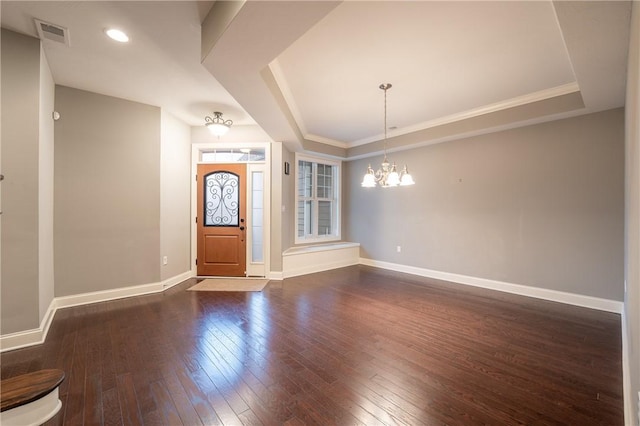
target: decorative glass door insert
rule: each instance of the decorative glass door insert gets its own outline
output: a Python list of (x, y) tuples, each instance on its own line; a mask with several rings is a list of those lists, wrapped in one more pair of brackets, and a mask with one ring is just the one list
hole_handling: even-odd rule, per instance
[(226, 171), (218, 171), (209, 174), (205, 177), (204, 194), (205, 201), (204, 208), (205, 226), (239, 226), (239, 209), (240, 205), (239, 182), (239, 176), (233, 173)]

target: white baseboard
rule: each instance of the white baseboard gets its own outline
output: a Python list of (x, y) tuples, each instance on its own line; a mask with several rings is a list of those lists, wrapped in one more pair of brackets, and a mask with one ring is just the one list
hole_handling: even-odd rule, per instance
[(161, 283), (164, 291), (190, 278), (195, 277), (196, 273), (190, 270), (183, 273), (165, 280)]
[(74, 295), (59, 297), (56, 298), (57, 308), (64, 308), (101, 302), (119, 299), (128, 297), (137, 296), (155, 293), (163, 291), (162, 283), (158, 282), (146, 284), (119, 288), (101, 291), (91, 292)]
[(34, 329), (11, 333), (0, 336), (0, 352), (4, 352), (7, 351), (44, 343), (47, 334), (54, 317), (56, 310), (56, 299), (54, 298), (50, 303), (38, 328)]
[(0, 336), (0, 352), (13, 350), (44, 343), (45, 340), (56, 311), (63, 308), (107, 301), (130, 297), (156, 293), (164, 291), (169, 288), (194, 276), (191, 270), (170, 278), (161, 282), (120, 288), (53, 298), (39, 327), (35, 329), (22, 331), (8, 334)]
[(281, 271), (270, 271), (268, 278), (271, 280), (278, 280), (280, 281), (284, 279), (283, 272)]
[(359, 243), (339, 242), (316, 245), (295, 247), (286, 250), (283, 254), (283, 277), (286, 278), (329, 270), (354, 265), (359, 264)]
[(44, 336), (43, 329), (39, 328), (36, 329), (28, 330), (7, 334), (0, 336), (0, 352), (3, 352), (11, 350), (18, 349), (42, 343), (44, 342)]
[(493, 280), (457, 274), (380, 261), (373, 260), (365, 258), (360, 258), (360, 264), (416, 275), (440, 280), (489, 289), (541, 299), (616, 313), (622, 313), (624, 302), (564, 292)]
[(51, 301), (43, 319), (41, 323), (40, 328), (42, 331), (42, 338), (40, 343), (44, 343), (44, 342), (54, 318), (55, 314), (57, 310), (57, 304), (55, 296)]
[(287, 278), (314, 273), (321, 272), (353, 265), (357, 265), (358, 262), (348, 258), (343, 260), (332, 262), (317, 263), (317, 264), (310, 263), (296, 268), (290, 268), (284, 271), (284, 277)]

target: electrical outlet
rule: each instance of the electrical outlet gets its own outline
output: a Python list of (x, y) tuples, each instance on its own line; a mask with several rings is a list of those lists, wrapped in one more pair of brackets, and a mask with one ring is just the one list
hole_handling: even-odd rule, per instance
[(163, 256), (162, 262), (163, 260), (163, 265), (167, 265), (168, 263), (168, 258), (167, 256)]
[(401, 246), (398, 246), (396, 247), (397, 253), (401, 253)]

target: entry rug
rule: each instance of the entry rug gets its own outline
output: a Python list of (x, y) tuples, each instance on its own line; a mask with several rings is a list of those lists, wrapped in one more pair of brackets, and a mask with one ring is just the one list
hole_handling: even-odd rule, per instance
[(212, 279), (206, 279), (189, 288), (188, 290), (195, 291), (230, 291), (247, 292), (254, 291), (261, 292), (269, 280), (267, 279), (244, 279), (222, 278), (214, 278)]

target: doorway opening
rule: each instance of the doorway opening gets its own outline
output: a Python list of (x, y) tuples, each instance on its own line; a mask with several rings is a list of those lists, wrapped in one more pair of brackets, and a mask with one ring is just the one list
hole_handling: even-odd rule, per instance
[[(192, 224), (192, 270), (198, 276), (232, 276), (265, 277), (270, 269), (270, 173), (270, 143), (234, 144), (228, 146), (217, 144), (194, 144), (192, 150), (192, 210), (194, 218)], [(234, 212), (233, 197), (237, 197), (238, 212)], [(246, 189), (235, 191), (236, 185)], [(221, 191), (225, 192), (224, 200), (220, 198)], [(210, 197), (208, 201), (208, 211), (206, 196)]]

